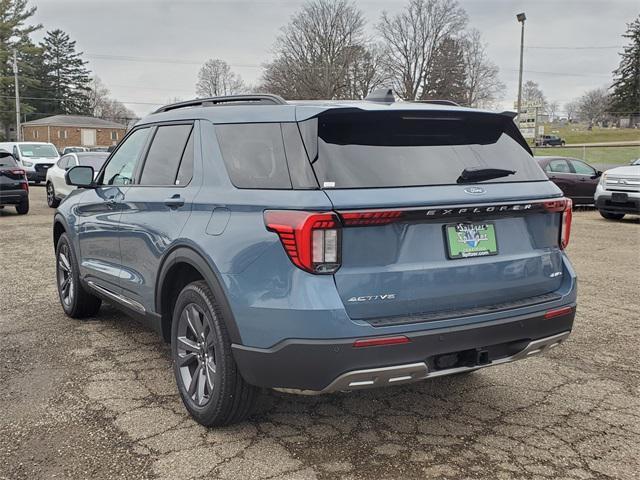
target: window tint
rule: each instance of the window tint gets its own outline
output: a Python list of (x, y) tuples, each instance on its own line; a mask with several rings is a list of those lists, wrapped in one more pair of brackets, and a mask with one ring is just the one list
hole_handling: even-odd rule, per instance
[(225, 164), (232, 182), (237, 188), (291, 189), (292, 186), (287, 167), (280, 124), (276, 123), (265, 123), (261, 124), (238, 124), (216, 125), (216, 133)]
[(3, 152), (0, 152), (0, 167), (17, 167), (18, 165), (17, 163), (11, 154)]
[(111, 158), (104, 171), (102, 183), (110, 185), (127, 185), (133, 183), (133, 175), (136, 164), (141, 152), (145, 145), (150, 128), (144, 128), (135, 131), (129, 136)]
[(68, 164), (69, 156), (64, 155), (66, 156), (61, 157), (59, 161), (57, 162), (57, 166), (62, 169), (66, 169), (66, 168)]
[(140, 181), (141, 185), (174, 185), (178, 168), (192, 125), (176, 125), (162, 126), (158, 127), (145, 161), (144, 167)]
[(322, 188), (358, 188), (418, 186), (455, 184), (464, 170), (470, 168), (499, 168), (513, 170), (515, 174), (485, 181), (492, 183), (526, 181), (541, 181), (547, 178), (530, 154), (514, 123), (505, 117), (481, 113), (439, 112), (429, 113), (415, 111), (399, 112), (350, 112), (330, 111), (318, 117), (318, 158), (312, 165)]
[(283, 123), (281, 125), (285, 148), (286, 157), (292, 184), (294, 188), (306, 189), (319, 188), (306, 153), (301, 136), (296, 123)]
[(570, 160), (571, 163), (574, 169), (577, 174), (586, 175), (594, 175), (595, 173), (595, 169), (588, 165), (583, 162), (576, 160)]
[(191, 181), (193, 173), (194, 151), (194, 135), (193, 131), (192, 131), (184, 151), (180, 165), (175, 183), (177, 185), (187, 185)]
[(561, 159), (556, 159), (558, 160), (551, 160), (548, 165), (548, 168), (550, 172), (561, 173), (571, 173), (570, 168), (566, 161)]

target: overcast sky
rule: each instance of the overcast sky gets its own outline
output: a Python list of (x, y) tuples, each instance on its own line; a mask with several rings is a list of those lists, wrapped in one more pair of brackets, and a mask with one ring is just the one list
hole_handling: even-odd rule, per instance
[[(208, 0), (30, 0), (38, 8), (35, 19), (48, 30), (60, 28), (76, 40), (78, 49), (85, 52), (91, 70), (101, 78), (111, 91), (113, 97), (123, 102), (139, 115), (145, 115), (154, 108), (175, 98), (188, 99), (195, 96), (195, 83), (199, 66), (209, 58), (224, 58), (247, 83), (255, 83), (261, 75), (261, 65), (271, 58), (273, 41), (281, 28), (304, 0), (264, 0), (230, 1)], [(640, 8), (639, 0), (459, 0), (469, 15), (469, 25), (480, 30), (488, 47), (489, 56), (499, 66), (501, 80), (507, 85), (502, 106), (512, 109), (517, 92), (519, 28), (514, 14), (525, 10), (527, 17), (525, 36), (525, 80), (537, 81), (549, 100), (557, 100), (562, 105), (588, 89), (608, 85), (611, 80), (611, 71), (617, 66), (626, 24), (638, 16)], [(357, 4), (365, 14), (371, 35), (383, 9), (392, 12), (401, 9), (406, 0), (357, 0)]]

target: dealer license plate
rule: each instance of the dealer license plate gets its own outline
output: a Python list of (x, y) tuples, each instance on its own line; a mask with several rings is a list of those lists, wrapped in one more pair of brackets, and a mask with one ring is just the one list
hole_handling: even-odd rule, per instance
[(449, 259), (455, 259), (476, 257), (492, 255), (496, 255), (498, 251), (495, 227), (493, 223), (458, 223), (445, 226), (445, 234)]

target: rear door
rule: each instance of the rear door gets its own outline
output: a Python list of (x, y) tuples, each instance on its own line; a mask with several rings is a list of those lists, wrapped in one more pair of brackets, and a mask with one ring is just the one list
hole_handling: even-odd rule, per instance
[[(330, 112), (300, 126), (319, 182), (342, 218), (342, 265), (333, 278), (350, 317), (380, 324), (429, 320), (482, 308), (494, 309), (546, 301), (560, 285), (562, 272), (561, 253), (558, 244), (560, 215), (547, 212), (540, 200), (559, 194), (532, 157), (511, 120), (497, 115), (441, 112), (424, 114), (414, 111), (389, 114), (366, 112)], [(495, 178), (469, 183), (460, 180), (463, 169), (497, 168), (512, 172)], [(311, 145), (308, 129), (317, 129), (317, 144)]]
[(124, 193), (122, 215), (120, 221), (121, 279), (122, 294), (149, 309), (153, 309), (154, 293), (157, 274), (165, 252), (179, 236), (191, 212), (193, 199), (200, 185), (200, 177), (193, 179), (193, 171), (197, 130), (192, 122), (165, 124), (155, 127), (150, 144), (136, 175), (136, 182)]
[(563, 192), (566, 195), (573, 198), (577, 195), (576, 186), (577, 178), (568, 161), (563, 158), (557, 158), (549, 161), (545, 169), (549, 177)]

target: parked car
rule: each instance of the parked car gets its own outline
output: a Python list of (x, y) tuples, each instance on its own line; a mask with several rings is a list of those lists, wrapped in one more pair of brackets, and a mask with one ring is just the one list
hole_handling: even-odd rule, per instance
[(4, 150), (0, 150), (0, 209), (8, 205), (15, 206), (16, 210), (18, 214), (27, 214), (29, 210), (29, 200), (28, 193), (29, 189), (25, 171), (19, 166), (12, 154)]
[(47, 170), (59, 159), (59, 155), (55, 146), (51, 143), (39, 142), (4, 142), (0, 144), (0, 148), (12, 153), (14, 158), (17, 160), (19, 165), (26, 173), (28, 180), (37, 184), (45, 180)]
[(93, 147), (89, 148), (89, 151), (92, 152), (109, 152), (109, 147), (105, 146), (100, 146), (96, 147)]
[(90, 150), (88, 148), (77, 146), (67, 146), (69, 147), (64, 147), (64, 148), (61, 153), (61, 155), (65, 155), (71, 153), (85, 152)]
[(581, 160), (565, 157), (535, 156), (538, 163), (545, 172), (551, 181), (555, 183), (563, 192), (567, 197), (571, 198), (574, 204), (593, 205), (594, 201), (593, 197), (602, 172), (594, 168)]
[(94, 179), (93, 167), (77, 166), (66, 172), (67, 182), (80, 188), (60, 204), (53, 223), (59, 297), (64, 311), (74, 319), (95, 315), (104, 299), (150, 322), (170, 343), (177, 386), (187, 411), (202, 425), (222, 425), (240, 421), (249, 414), (260, 386), (296, 393), (323, 393), (402, 384), (444, 375), (459, 374), (536, 355), (566, 340), (572, 328), (576, 303), (576, 277), (565, 252), (571, 228), (571, 202), (541, 171), (511, 116), (446, 105), (361, 101), (327, 102), (323, 101), (289, 102), (273, 95), (245, 95), (189, 101), (163, 107), (134, 125)]
[(633, 160), (630, 162), (630, 165), (640, 165), (640, 158)]
[(604, 172), (597, 187), (594, 198), (596, 206), (601, 216), (607, 219), (618, 220), (622, 219), (626, 214), (640, 215), (640, 165), (635, 165), (628, 166), (623, 166), (610, 169)]
[(91, 166), (95, 172), (98, 172), (108, 157), (108, 153), (92, 152), (79, 152), (77, 153), (70, 153), (62, 156), (55, 165), (48, 169), (46, 180), (47, 200), (48, 206), (52, 208), (57, 208), (61, 200), (65, 198), (75, 187), (68, 185), (65, 180), (65, 172), (77, 165)]
[(565, 141), (558, 136), (554, 135), (543, 135), (535, 139), (535, 145), (539, 147), (542, 146), (565, 146)]

